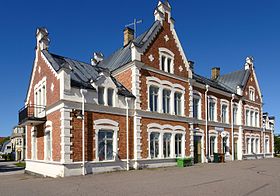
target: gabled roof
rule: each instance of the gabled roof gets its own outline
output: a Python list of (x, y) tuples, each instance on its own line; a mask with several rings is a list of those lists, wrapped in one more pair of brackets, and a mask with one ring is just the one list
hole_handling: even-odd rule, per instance
[(197, 81), (195, 82), (201, 83), (220, 90), (230, 93), (236, 93), (233, 90), (222, 83), (219, 82), (215, 80), (212, 80), (202, 76), (195, 73), (193, 75), (193, 79)]
[(113, 71), (132, 61), (131, 52), (131, 45), (133, 44), (139, 48), (142, 51), (149, 45), (150, 41), (158, 31), (161, 27), (161, 25), (160, 21), (155, 21), (151, 27), (145, 32), (136, 38), (127, 45), (123, 47), (120, 48), (107, 58), (106, 58), (98, 64), (99, 67), (106, 68), (110, 70), (111, 71)]
[(218, 82), (227, 86), (236, 93), (238, 85), (239, 86), (242, 88), (245, 87), (246, 83), (247, 82), (250, 75), (250, 71), (249, 69), (247, 70), (241, 70), (227, 74), (221, 76), (217, 78), (217, 82)]
[[(97, 81), (100, 76), (100, 73), (108, 71), (107, 69), (97, 66), (95, 66), (82, 62), (58, 55), (50, 53), (46, 50), (43, 50), (42, 52), (57, 73), (58, 72), (64, 68), (71, 70), (70, 74), (71, 80), (71, 85), (77, 87), (81, 87), (89, 89), (94, 89), (92, 85), (91, 84), (92, 82)], [(129, 97), (134, 97), (134, 95), (120, 83), (112, 76), (111, 77), (115, 84), (118, 89), (118, 94)]]

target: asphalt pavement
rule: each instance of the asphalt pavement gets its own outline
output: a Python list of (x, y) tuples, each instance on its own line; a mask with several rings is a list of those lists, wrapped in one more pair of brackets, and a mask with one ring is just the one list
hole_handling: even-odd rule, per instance
[(221, 164), (203, 164), (185, 168), (179, 168), (175, 167), (124, 172), (117, 172), (93, 175), (63, 178), (56, 179), (36, 177), (25, 174), (10, 175), (3, 177), (0, 176), (0, 195), (25, 195), (37, 196), (44, 195), (60, 195), (64, 196), (75, 195), (137, 195), (189, 195), (200, 196), (198, 195), (217, 196), (223, 195), (230, 196), (247, 196), (251, 195), (256, 196), (276, 196), (280, 195), (280, 159), (271, 159), (248, 161), (238, 161)]

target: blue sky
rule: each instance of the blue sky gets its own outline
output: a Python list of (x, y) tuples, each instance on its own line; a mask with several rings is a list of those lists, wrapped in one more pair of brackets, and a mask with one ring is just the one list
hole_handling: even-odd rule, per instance
[[(107, 56), (123, 44), (123, 28), (127, 23), (131, 23), (134, 18), (143, 19), (144, 23), (138, 26), (139, 33), (143, 33), (154, 21), (153, 12), (158, 0), (148, 1), (133, 1), (128, 0), (116, 1), (48, 1), (43, 2), (33, 0), (25, 1), (14, 0), (2, 2), (0, 8), (0, 65), (1, 69), (0, 86), (1, 91), (0, 98), (0, 136), (10, 135), (13, 126), (17, 124), (17, 112), (23, 106), (34, 57), (35, 37), (36, 27), (43, 26), (47, 27), (50, 33), (51, 43), (50, 51), (56, 53), (84, 61), (89, 62), (93, 52), (101, 51)], [(259, 82), (264, 96), (265, 110), (280, 120), (279, 87), (280, 79), (279, 75), (280, 71), (279, 59), (280, 47), (280, 2), (276, 0), (259, 1), (251, 0), (239, 0), (231, 1), (217, 0), (213, 1), (203, 0), (170, 1), (173, 9), (172, 14), (176, 21), (175, 26), (188, 59), (195, 61), (195, 68), (198, 73), (209, 77), (211, 68), (220, 65), (222, 74), (243, 68), (246, 56), (253, 55), (255, 59), (255, 65)], [(276, 127), (280, 133), (279, 122)]]

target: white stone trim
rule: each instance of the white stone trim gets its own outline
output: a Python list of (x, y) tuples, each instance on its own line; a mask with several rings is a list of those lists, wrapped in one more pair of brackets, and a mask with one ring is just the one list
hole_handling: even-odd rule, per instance
[(98, 134), (100, 130), (108, 130), (113, 131), (113, 152), (114, 160), (112, 161), (116, 161), (116, 157), (118, 156), (119, 148), (118, 149), (119, 133), (118, 135), (119, 129), (119, 123), (110, 119), (97, 119), (99, 120), (95, 120), (94, 122), (95, 138), (94, 136), (95, 142), (95, 161), (98, 162), (99, 162), (98, 151)]
[(65, 108), (61, 108), (60, 111), (61, 118), (60, 119), (61, 124), (60, 127), (60, 134), (61, 144), (60, 142), (61, 148), (61, 161), (59, 161), (63, 164), (68, 163), (74, 162), (73, 161), (71, 158), (72, 151), (71, 150), (72, 143), (71, 142), (71, 136), (72, 138), (71, 129), (72, 129), (71, 122), (72, 121), (71, 114), (72, 110), (70, 109)]
[[(148, 146), (148, 160), (151, 159), (165, 159), (164, 157), (163, 152), (163, 138), (164, 134), (171, 134), (170, 153), (170, 157), (166, 158), (166, 159), (170, 158), (176, 158), (175, 153), (175, 138), (176, 134), (182, 134), (182, 140), (181, 149), (182, 153), (181, 157), (185, 157), (185, 152), (186, 148), (185, 143), (186, 145), (186, 131), (185, 127), (181, 126), (173, 126), (168, 124), (162, 125), (161, 125), (157, 123), (152, 123), (147, 125), (148, 139), (147, 138)], [(159, 133), (159, 157), (155, 158), (151, 158), (150, 156), (151, 152), (150, 147), (150, 137), (151, 133)]]
[[(52, 162), (53, 160), (53, 137), (52, 139), (53, 133), (52, 135), (53, 129), (53, 125), (51, 121), (47, 121), (45, 126), (44, 135), (44, 161), (47, 162)], [(50, 141), (51, 139), (50, 145), (51, 143), (50, 150), (51, 150), (50, 155), (50, 159), (47, 158), (47, 142), (46, 138), (47, 140), (46, 135), (48, 133), (50, 133)]]

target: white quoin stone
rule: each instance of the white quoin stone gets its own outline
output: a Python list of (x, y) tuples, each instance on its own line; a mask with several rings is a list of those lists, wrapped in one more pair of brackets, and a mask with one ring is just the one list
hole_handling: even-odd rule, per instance
[(171, 18), (171, 7), (169, 3), (167, 1), (163, 3), (164, 2), (160, 1), (159, 2), (156, 9), (155, 10), (154, 14), (155, 18), (155, 21), (160, 20), (158, 21), (162, 21), (161, 22), (165, 20), (165, 13), (168, 13), (169, 17), (169, 22)]

